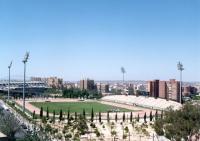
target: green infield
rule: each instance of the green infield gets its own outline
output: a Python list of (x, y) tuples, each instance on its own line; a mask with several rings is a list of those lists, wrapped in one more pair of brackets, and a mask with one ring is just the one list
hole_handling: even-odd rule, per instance
[(117, 112), (115, 111), (122, 112), (127, 112), (132, 111), (127, 109), (112, 106), (99, 103), (100, 102), (32, 102), (31, 104), (39, 108), (43, 107), (43, 108), (45, 112), (48, 106), (48, 108), (50, 113), (53, 113), (54, 109), (58, 115), (58, 113), (62, 108), (63, 112), (67, 112), (69, 108), (70, 112), (73, 112), (82, 113), (83, 111), (84, 108), (86, 113), (91, 113), (92, 107), (94, 111), (94, 113), (102, 112), (103, 113), (108, 111), (113, 112)]

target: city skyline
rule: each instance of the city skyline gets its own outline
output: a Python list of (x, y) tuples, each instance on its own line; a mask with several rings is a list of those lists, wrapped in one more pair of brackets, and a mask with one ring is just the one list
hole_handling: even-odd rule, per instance
[(23, 65), (22, 61), (26, 51), (30, 51), (30, 59), (27, 65), (27, 76), (37, 76), (41, 77), (56, 76), (72, 81), (79, 81), (83, 76), (97, 80), (122, 80), (120, 68), (123, 67), (126, 69), (125, 80), (151, 80), (155, 79), (166, 80), (173, 78), (179, 80), (179, 73), (177, 69), (178, 60), (182, 62), (185, 69), (183, 72), (183, 81), (200, 81), (200, 58), (199, 54), (200, 50), (200, 26), (198, 25), (200, 18), (198, 17), (199, 9), (199, 4), (198, 0), (190, 1), (189, 0), (165, 1), (152, 0), (151, 2), (147, 0), (137, 1), (106, 1), (92, 1), (90, 0), (74, 2), (70, 1), (49, 1), (48, 3), (39, 1), (22, 1), (0, 1), (0, 16), (1, 20), (0, 25), (0, 42), (1, 50), (0, 54), (1, 58), (0, 65), (0, 79), (7, 79), (8, 75), (8, 65), (13, 59), (13, 65), (11, 69), (11, 78), (23, 76)]

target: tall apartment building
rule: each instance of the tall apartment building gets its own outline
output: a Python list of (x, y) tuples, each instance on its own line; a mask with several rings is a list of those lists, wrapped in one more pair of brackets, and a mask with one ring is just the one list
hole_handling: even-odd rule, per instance
[(153, 90), (152, 85), (152, 81), (148, 81), (147, 87), (147, 91), (149, 94), (149, 96), (152, 96), (152, 92)]
[(167, 89), (167, 85), (166, 81), (159, 81), (159, 97), (164, 99), (168, 99), (168, 93), (167, 95), (168, 90)]
[(55, 77), (49, 77), (51, 78), (47, 78), (47, 83), (49, 87), (56, 88), (63, 88), (63, 79)]
[(148, 88), (149, 96), (157, 98), (159, 97), (159, 80), (155, 80), (153, 81), (149, 81), (148, 84)]
[(109, 85), (107, 84), (98, 83), (97, 86), (97, 90), (102, 93), (108, 93), (109, 91)]
[(186, 86), (184, 87), (183, 88), (183, 96), (190, 96), (192, 94), (196, 94), (197, 92), (197, 88), (190, 86)]
[(82, 80), (80, 80), (80, 89), (83, 90), (94, 90), (95, 88), (94, 80), (86, 79)]
[(179, 95), (180, 91), (180, 82), (175, 80), (176, 79), (171, 79), (167, 82), (168, 90), (168, 95), (170, 100), (174, 100), (175, 101), (180, 102), (180, 93)]
[(157, 98), (159, 98), (157, 97), (169, 100), (173, 100), (179, 102), (180, 102), (180, 93), (179, 95), (180, 87), (180, 82), (175, 80), (176, 79), (170, 79), (170, 81), (161, 81), (157, 80), (151, 81), (148, 82), (148, 88), (149, 96)]

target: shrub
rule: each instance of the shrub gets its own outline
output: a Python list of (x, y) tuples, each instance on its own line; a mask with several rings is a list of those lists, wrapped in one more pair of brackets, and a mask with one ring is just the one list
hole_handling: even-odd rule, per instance
[(125, 134), (123, 134), (123, 139), (126, 139), (127, 137), (127, 135)]
[(125, 130), (126, 134), (127, 133), (129, 132), (129, 128), (126, 126), (124, 130)]
[(111, 131), (111, 135), (114, 136), (117, 134), (116, 131), (112, 130), (114, 131)]
[(65, 138), (68, 139), (72, 138), (72, 134), (70, 133), (69, 133), (65, 135)]

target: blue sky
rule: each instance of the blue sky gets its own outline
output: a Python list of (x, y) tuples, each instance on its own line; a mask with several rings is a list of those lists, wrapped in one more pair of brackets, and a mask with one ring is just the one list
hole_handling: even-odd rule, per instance
[(0, 3), (0, 64), (0, 78), (6, 78), (8, 74), (7, 67), (11, 59), (13, 60), (12, 77), (21, 77), (23, 74), (23, 64), (21, 62), (26, 51), (30, 51), (30, 59), (28, 63), (28, 76), (40, 76), (44, 77), (51, 76), (57, 76), (62, 77), (66, 80), (78, 80), (83, 76), (99, 80), (118, 80), (122, 78), (119, 67), (124, 66), (127, 72), (126, 79), (131, 80), (146, 80), (157, 79), (166, 80), (179, 77), (176, 65), (179, 60), (183, 63), (185, 69), (183, 77), (185, 81), (200, 81), (200, 4), (199, 0), (16, 0), (1, 0)]

